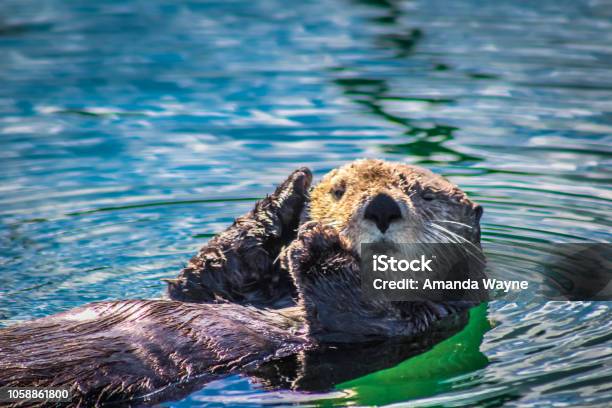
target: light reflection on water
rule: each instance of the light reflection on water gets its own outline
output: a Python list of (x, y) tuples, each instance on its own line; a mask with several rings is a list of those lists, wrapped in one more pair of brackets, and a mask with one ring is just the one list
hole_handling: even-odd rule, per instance
[[(0, 6), (0, 181), (0, 321), (8, 323), (49, 314), (95, 300), (161, 296), (164, 287), (159, 279), (173, 276), (204, 241), (246, 210), (294, 168), (307, 164), (318, 176), (343, 163), (361, 157), (377, 157), (425, 165), (448, 176), (484, 206), (483, 242), (528, 246), (536, 242), (610, 241), (612, 122), (612, 5), (608, 2), (541, 1), (536, 3), (456, 1), (327, 1), (287, 5), (277, 1), (192, 2), (148, 1), (73, 2), (6, 0)], [(475, 342), (487, 363), (464, 366), (452, 376), (406, 377), (409, 367), (420, 367), (418, 361), (367, 378), (367, 383), (351, 383), (322, 398), (338, 402), (380, 404), (407, 401), (429, 405), (448, 403), (450, 397), (459, 404), (604, 403), (610, 399), (612, 337), (609, 306), (606, 302), (514, 304), (491, 302), (487, 317), (494, 325)], [(246, 379), (233, 377), (216, 383), (176, 405), (218, 403), (212, 396), (240, 391), (243, 405), (278, 403), (312, 404), (312, 398), (296, 392), (268, 393)], [(510, 277), (520, 271), (509, 256), (503, 258)], [(423, 384), (424, 393), (406, 391), (412, 383)], [(461, 353), (456, 342), (443, 349)]]

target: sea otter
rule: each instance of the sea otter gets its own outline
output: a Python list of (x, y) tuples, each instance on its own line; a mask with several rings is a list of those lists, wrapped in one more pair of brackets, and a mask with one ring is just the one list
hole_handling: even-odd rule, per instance
[[(339, 235), (344, 247), (354, 254), (359, 252), (361, 243), (385, 240), (392, 242), (469, 242), (480, 245), (480, 221), (483, 211), (481, 206), (472, 202), (463, 191), (446, 179), (421, 167), (370, 159), (356, 161), (327, 173), (310, 193), (288, 194), (282, 184), (273, 196), (263, 200), (247, 215), (236, 220), (234, 224), (203, 247), (175, 279), (168, 280), (170, 298), (193, 302), (224, 300), (235, 302), (263, 305), (286, 301), (288, 296), (295, 293), (294, 281), (277, 260), (281, 248), (292, 242), (295, 236), (295, 228), (299, 223), (303, 230), (314, 229), (313, 235)], [(294, 177), (309, 183), (312, 177), (310, 171), (304, 168), (296, 171), (288, 180)], [(277, 210), (280, 200), (276, 197), (286, 197), (287, 202), (295, 203)], [(299, 221), (295, 216), (300, 211)]]
[[(361, 242), (420, 240), (431, 242), (456, 242), (459, 238), (477, 245), (480, 240), (479, 220), (483, 210), (452, 183), (422, 168), (374, 160), (360, 160), (330, 172), (309, 192), (312, 176), (307, 168), (298, 169), (269, 196), (259, 201), (251, 211), (205, 245), (176, 278), (168, 282), (169, 299), (116, 301), (94, 303), (63, 313), (0, 329), (0, 386), (64, 386), (71, 389), (73, 406), (98, 405), (105, 403), (143, 405), (182, 395), (219, 376), (240, 372), (267, 379), (270, 365), (299, 353), (312, 356), (329, 346), (364, 344), (415, 337), (436, 326), (436, 322), (455, 319), (465, 320), (464, 311), (474, 303), (386, 302), (363, 297), (360, 289), (359, 248)], [(362, 370), (381, 368), (380, 363), (396, 364), (410, 354), (399, 345), (391, 358), (377, 360), (378, 365), (359, 365)]]

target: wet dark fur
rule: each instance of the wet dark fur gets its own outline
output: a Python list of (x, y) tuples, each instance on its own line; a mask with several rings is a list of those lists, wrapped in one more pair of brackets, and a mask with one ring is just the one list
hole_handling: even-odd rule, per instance
[[(277, 313), (233, 304), (200, 304), (163, 300), (131, 300), (94, 303), (59, 314), (3, 329), (0, 336), (0, 386), (69, 387), (75, 397), (71, 404), (77, 406), (91, 406), (103, 402), (119, 403), (135, 396), (134, 404), (152, 403), (163, 397), (177, 396), (215, 378), (277, 358), (289, 355), (309, 347), (310, 343), (300, 332), (300, 320)], [(164, 391), (164, 394), (145, 396), (155, 391)], [(172, 391), (163, 389), (173, 383)]]
[(282, 247), (294, 239), (299, 222), (299, 218), (307, 198), (307, 192), (312, 180), (310, 169), (302, 168), (297, 170), (269, 196), (257, 203), (254, 209), (244, 216), (239, 218), (225, 231), (214, 238), (206, 245), (198, 253), (180, 273), (176, 280), (169, 280), (168, 292), (171, 298), (184, 301), (207, 302), (219, 300), (255, 304), (269, 304), (288, 298), (295, 294), (295, 288), (287, 272), (281, 269), (280, 264), (275, 261)]
[[(340, 353), (355, 343), (378, 344), (391, 338), (423, 334), (437, 322), (455, 312), (465, 311), (471, 304), (442, 305), (433, 303), (376, 302), (361, 297), (358, 256), (344, 245), (334, 229), (312, 222), (304, 224), (295, 236), (312, 177), (308, 169), (298, 169), (270, 196), (257, 203), (254, 209), (208, 243), (180, 274), (178, 278), (169, 282), (169, 296), (175, 300), (137, 300), (95, 303), (66, 312), (0, 330), (0, 386), (68, 386), (74, 395), (72, 406), (93, 406), (109, 402), (115, 405), (145, 405), (171, 398), (177, 398), (211, 380), (235, 372), (251, 374), (272, 385), (269, 367), (299, 353), (304, 356), (313, 354), (316, 361), (322, 361), (319, 352), (331, 345)], [(406, 347), (390, 348), (395, 358), (378, 358), (375, 364), (359, 364), (362, 371), (381, 368), (380, 363), (398, 364), (406, 355)], [(293, 307), (280, 309), (279, 304)], [(297, 292), (297, 307), (293, 297)]]

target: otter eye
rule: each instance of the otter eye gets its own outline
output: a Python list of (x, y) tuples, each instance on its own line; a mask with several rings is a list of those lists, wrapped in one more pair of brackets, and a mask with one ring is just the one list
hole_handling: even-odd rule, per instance
[(341, 199), (345, 192), (345, 187), (343, 186), (338, 186), (333, 188), (332, 188), (330, 192), (333, 197), (337, 200)]
[(435, 195), (431, 192), (430, 191), (426, 191), (421, 194), (422, 199), (423, 199), (426, 201), (431, 201), (435, 199)]

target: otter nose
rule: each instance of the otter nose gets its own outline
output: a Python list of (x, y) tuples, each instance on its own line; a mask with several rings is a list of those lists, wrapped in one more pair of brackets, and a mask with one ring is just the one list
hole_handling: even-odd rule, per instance
[(400, 208), (394, 199), (388, 195), (381, 192), (372, 199), (366, 208), (364, 216), (365, 219), (373, 221), (382, 233), (385, 233), (391, 222), (402, 217)]

